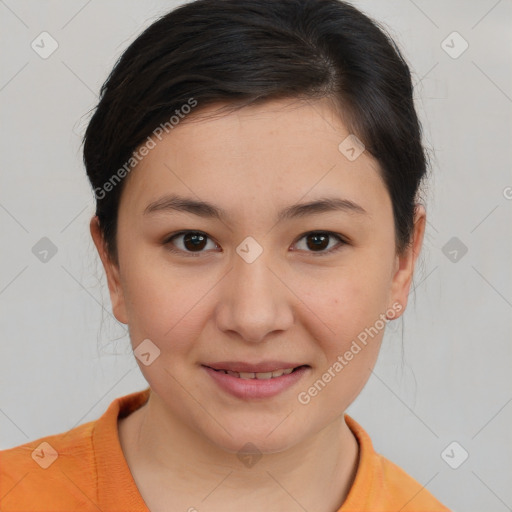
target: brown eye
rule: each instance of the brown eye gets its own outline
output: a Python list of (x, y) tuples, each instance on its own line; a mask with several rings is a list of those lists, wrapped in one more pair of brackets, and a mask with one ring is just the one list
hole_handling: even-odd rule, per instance
[(321, 234), (311, 234), (306, 237), (307, 243), (307, 247), (312, 250), (324, 250), (329, 244), (329, 235)]
[(211, 241), (207, 235), (201, 232), (193, 231), (186, 231), (178, 233), (167, 239), (164, 243), (164, 245), (169, 246), (168, 249), (173, 252), (190, 253), (202, 253), (207, 246), (209, 241), (213, 244), (213, 249), (217, 246)]
[[(346, 243), (342, 237), (334, 233), (328, 232), (322, 232), (311, 232), (304, 235), (299, 241), (303, 240), (307, 241), (299, 249), (304, 251), (322, 254), (331, 253), (345, 245)], [(333, 246), (331, 243), (333, 239), (338, 240), (338, 248), (335, 243)]]
[(195, 233), (188, 233), (184, 235), (183, 244), (187, 249), (192, 251), (201, 250), (205, 247), (207, 238), (204, 235)]

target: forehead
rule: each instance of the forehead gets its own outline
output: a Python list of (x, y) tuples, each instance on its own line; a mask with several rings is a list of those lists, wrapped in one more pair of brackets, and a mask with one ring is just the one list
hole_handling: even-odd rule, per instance
[(219, 105), (207, 107), (187, 117), (161, 138), (130, 175), (124, 195), (139, 212), (165, 192), (184, 193), (206, 199), (214, 197), (228, 209), (243, 206), (246, 212), (253, 204), (253, 215), (271, 203), (277, 206), (338, 192), (347, 198), (362, 205), (368, 211), (389, 206), (389, 199), (377, 162), (365, 151), (353, 161), (339, 148), (351, 135), (329, 101), (274, 100), (260, 105), (255, 105), (230, 112), (218, 114)]

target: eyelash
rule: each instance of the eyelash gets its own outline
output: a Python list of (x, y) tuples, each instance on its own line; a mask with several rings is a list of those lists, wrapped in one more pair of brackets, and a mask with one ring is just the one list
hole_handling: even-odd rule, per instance
[[(316, 231), (310, 231), (303, 234), (298, 238), (296, 243), (304, 238), (308, 235), (321, 234), (336, 238), (340, 243), (336, 246), (326, 251), (304, 251), (310, 253), (314, 256), (323, 256), (332, 254), (340, 250), (344, 246), (349, 244), (347, 240), (337, 233), (326, 231), (314, 230)], [(205, 236), (208, 240), (212, 240), (205, 232), (194, 230), (183, 230), (168, 237), (163, 241), (163, 245), (166, 246), (167, 250), (173, 253), (177, 253), (181, 255), (196, 257), (207, 251), (199, 251), (195, 252), (191, 251), (184, 251), (180, 249), (176, 249), (172, 247), (172, 240), (180, 236), (190, 233), (199, 234)]]

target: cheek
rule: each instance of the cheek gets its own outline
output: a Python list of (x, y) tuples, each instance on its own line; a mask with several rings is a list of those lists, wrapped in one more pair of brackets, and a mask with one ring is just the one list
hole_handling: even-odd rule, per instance
[(361, 331), (374, 324), (381, 314), (385, 312), (388, 306), (387, 302), (389, 295), (391, 282), (385, 266), (362, 264), (360, 268), (352, 266), (336, 270), (332, 269), (320, 279), (311, 279), (307, 277), (302, 278), (301, 288), (303, 292), (304, 302), (311, 310), (311, 318), (317, 317), (315, 322), (310, 325), (322, 325), (322, 329), (317, 332), (318, 339), (322, 339), (333, 349), (341, 348)]
[(219, 278), (210, 272), (203, 275), (178, 267), (171, 268), (168, 264), (162, 264), (162, 258), (158, 261), (133, 253), (132, 257), (126, 259), (123, 274), (123, 289), (133, 347), (148, 337), (163, 351), (171, 345), (173, 353), (190, 350), (190, 340), (199, 337), (205, 321), (204, 307), (207, 303), (206, 297)]
[[(385, 280), (379, 281), (366, 274), (366, 279), (360, 278), (330, 279), (330, 292), (308, 293), (307, 303), (313, 305), (308, 328), (321, 348), (322, 357), (317, 360), (317, 368), (310, 382), (306, 383), (298, 397), (299, 403), (311, 408), (309, 412), (325, 419), (325, 411), (329, 411), (328, 417), (333, 419), (348, 407), (359, 394), (369, 378), (378, 356), (386, 324), (383, 319), (387, 309)], [(319, 317), (322, 321), (312, 318)], [(325, 329), (325, 323), (330, 329)]]

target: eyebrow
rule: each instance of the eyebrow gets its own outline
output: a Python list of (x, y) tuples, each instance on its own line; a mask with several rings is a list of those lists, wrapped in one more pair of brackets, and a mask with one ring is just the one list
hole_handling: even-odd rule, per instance
[[(143, 215), (147, 215), (158, 212), (187, 212), (205, 218), (216, 218), (224, 222), (228, 217), (227, 212), (223, 209), (209, 202), (197, 200), (176, 195), (166, 195), (150, 203), (144, 210)], [(367, 215), (368, 213), (362, 206), (350, 200), (336, 197), (324, 197), (311, 202), (294, 204), (285, 208), (279, 212), (277, 219), (280, 221), (303, 217), (314, 214), (337, 211), (362, 215)]]

